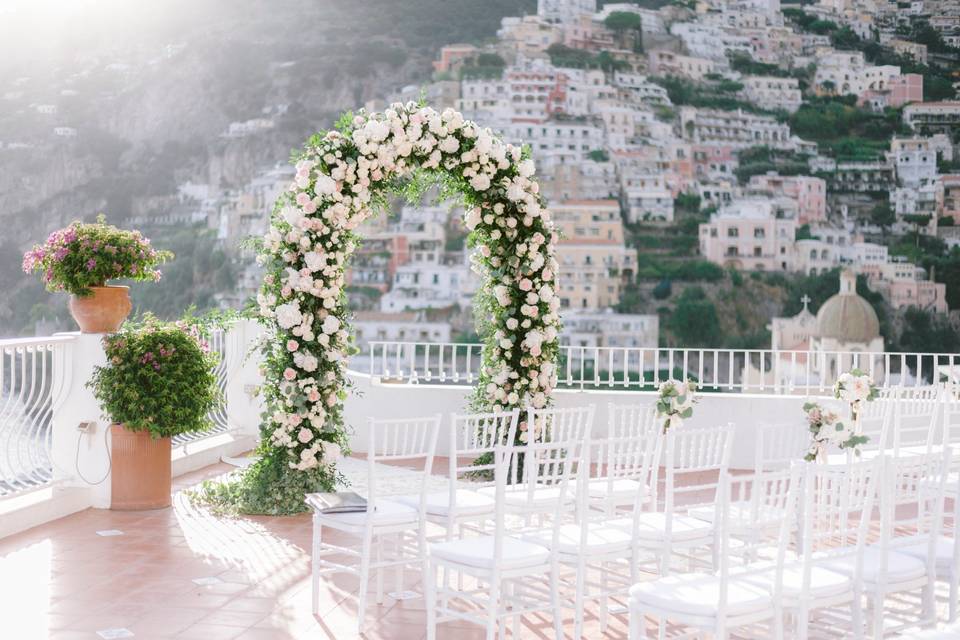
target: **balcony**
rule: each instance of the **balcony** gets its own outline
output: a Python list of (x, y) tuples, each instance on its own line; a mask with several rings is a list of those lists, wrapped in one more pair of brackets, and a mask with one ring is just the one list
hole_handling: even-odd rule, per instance
[[(173, 456), (176, 495), (173, 508), (151, 512), (107, 511), (109, 482), (92, 485), (109, 473), (102, 436), (105, 426), (82, 386), (100, 354), (97, 336), (68, 335), (1, 342), (3, 404), (0, 427), (0, 576), (18, 575), (16, 581), (0, 579), (1, 601), (18, 603), (5, 611), (3, 629), (17, 638), (358, 638), (353, 578), (328, 578), (322, 584), (319, 616), (311, 615), (309, 516), (226, 518), (192, 504), (183, 490), (236, 468), (219, 460), (247, 452), (256, 440), (258, 405), (251, 393), (259, 381), (255, 359), (245, 357), (258, 332), (256, 326), (242, 322), (214, 337), (214, 347), (224, 356), (217, 373), (226, 401), (212, 416), (215, 427), (210, 432), (177, 441)], [(837, 375), (854, 367), (872, 372), (879, 386), (927, 387), (932, 380), (960, 379), (960, 354), (801, 352), (758, 350), (563, 347), (555, 402), (560, 408), (595, 404), (595, 435), (607, 434), (608, 402), (653, 402), (659, 382), (668, 377), (699, 380), (704, 394), (690, 427), (735, 423), (737, 443), (730, 464), (737, 469), (753, 469), (757, 428), (761, 425), (802, 421), (801, 406), (807, 398), (827, 396)], [(367, 450), (366, 420), (414, 416), (462, 412), (481, 365), (481, 345), (461, 343), (374, 342), (350, 364), (355, 391), (346, 402), (346, 422), (354, 427), (353, 450)], [(370, 604), (366, 638), (424, 638), (423, 599), (386, 599), (383, 605)], [(587, 605), (584, 638), (624, 638), (627, 617), (614, 606), (604, 631), (596, 603)], [(525, 618), (520, 637), (552, 638), (552, 622), (544, 616)], [(420, 573), (408, 570), (396, 584), (390, 574), (386, 592), (421, 591)], [(475, 625), (440, 625), (440, 638), (482, 637)], [(364, 467), (348, 458), (341, 467), (348, 479), (361, 479)], [(99, 421), (94, 437), (77, 434), (78, 421)], [(441, 436), (438, 456), (449, 454), (449, 443)], [(817, 630), (811, 638), (832, 637)], [(349, 544), (334, 535), (329, 541)]]

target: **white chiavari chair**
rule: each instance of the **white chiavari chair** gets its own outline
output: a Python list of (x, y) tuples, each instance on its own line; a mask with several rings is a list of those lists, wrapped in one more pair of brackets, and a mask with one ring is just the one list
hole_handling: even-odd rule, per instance
[(903, 389), (894, 411), (892, 452), (893, 456), (921, 454), (938, 450), (946, 444), (945, 439), (946, 433), (942, 425), (944, 397), (941, 386), (930, 386), (917, 388)]
[[(499, 625), (501, 637), (505, 632), (507, 620), (513, 618), (515, 638), (521, 616), (540, 611), (552, 615), (557, 640), (563, 637), (560, 591), (560, 555), (554, 551), (559, 545), (561, 526), (552, 526), (550, 546), (527, 541), (524, 537), (532, 531), (527, 518), (517, 517), (508, 508), (507, 493), (511, 494), (512, 506), (544, 513), (544, 503), (537, 493), (540, 488), (553, 487), (558, 494), (550, 503), (550, 521), (559, 524), (572, 518), (576, 507), (571, 484), (585, 469), (584, 461), (589, 435), (589, 422), (583, 433), (565, 440), (555, 436), (572, 434), (568, 431), (555, 431), (551, 440), (499, 447), (496, 451), (495, 517), (492, 533), (430, 544), (424, 578), (427, 606), (427, 638), (434, 640), (438, 623), (453, 619), (473, 622), (485, 627), (487, 640), (494, 639)], [(437, 571), (463, 575), (467, 580), (457, 580), (457, 585), (466, 584), (464, 588), (436, 582)], [(523, 457), (523, 485), (519, 488), (510, 487), (516, 457)]]
[[(781, 580), (784, 611), (794, 620), (791, 638), (807, 640), (812, 612), (827, 609), (850, 609), (850, 634), (859, 639), (863, 637), (863, 623), (861, 585), (864, 551), (867, 545), (876, 497), (876, 488), (882, 468), (882, 459), (877, 457), (864, 461), (834, 465), (815, 463), (800, 463), (803, 470), (803, 496), (800, 507), (800, 530), (797, 559), (785, 566)], [(835, 563), (852, 568), (846, 573), (827, 568)]]
[[(878, 458), (881, 472), (877, 487), (880, 510), (880, 542), (864, 548), (860, 571), (860, 579), (856, 579), (857, 567), (849, 558), (841, 561), (831, 561), (821, 566), (851, 578), (861, 587), (871, 605), (872, 613), (871, 627), (874, 638), (882, 638), (887, 631), (884, 610), (885, 599), (890, 595), (916, 591), (921, 591), (921, 614), (916, 624), (929, 624), (935, 622), (935, 548), (942, 517), (943, 480), (946, 476), (946, 456), (948, 452), (894, 458), (887, 456)], [(904, 548), (914, 546), (919, 543), (927, 547), (921, 559), (902, 552)], [(941, 481), (937, 489), (931, 489), (930, 480), (936, 478)]]
[[(448, 539), (454, 535), (456, 528), (472, 522), (477, 523), (490, 518), (494, 511), (494, 498), (479, 490), (496, 486), (493, 477), (495, 466), (493, 453), (496, 446), (514, 442), (520, 412), (516, 409), (509, 412), (480, 413), (467, 415), (453, 414), (450, 422), (448, 472), (449, 484), (447, 490), (430, 492), (425, 497), (425, 509), (428, 520), (445, 526)], [(420, 495), (408, 495), (397, 498), (401, 502), (417, 507)]]
[[(641, 548), (653, 551), (658, 559), (660, 575), (666, 575), (670, 572), (673, 554), (682, 551), (691, 553), (697, 549), (711, 549), (713, 567), (717, 564), (716, 529), (713, 523), (689, 515), (690, 510), (696, 510), (708, 506), (715, 508), (721, 478), (727, 472), (733, 444), (734, 426), (730, 424), (709, 428), (696, 428), (683, 427), (670, 430), (665, 436), (664, 453), (665, 476), (662, 510), (644, 512), (632, 517), (621, 518), (610, 521), (611, 525), (628, 530)], [(692, 564), (695, 559), (691, 554), (688, 558)]]
[[(387, 568), (398, 569), (397, 582), (402, 585), (402, 569), (412, 564), (421, 569), (426, 549), (426, 523), (425, 498), (435, 450), (441, 416), (406, 419), (370, 420), (368, 430), (366, 512), (322, 514), (323, 504), (312, 494), (307, 494), (306, 501), (313, 511), (312, 562), (312, 605), (314, 614), (319, 614), (319, 589), (321, 575), (346, 572), (359, 577), (357, 618), (360, 631), (364, 628), (370, 572), (376, 572), (376, 592), (378, 604), (383, 602), (382, 571)], [(412, 465), (411, 478), (418, 480), (420, 485), (418, 506), (414, 507), (383, 496), (378, 485), (378, 472), (383, 464), (403, 463)], [(360, 550), (329, 543), (323, 539), (322, 532), (324, 526), (361, 539)], [(405, 537), (409, 532), (416, 536), (416, 553), (410, 554), (404, 548)], [(329, 556), (345, 556), (356, 559), (357, 563), (349, 565), (329, 560)], [(395, 541), (393, 557), (384, 557), (388, 537)]]
[[(600, 509), (592, 509), (587, 505), (597, 497), (589, 494), (590, 484), (581, 482), (577, 484), (578, 521), (560, 525), (555, 547), (551, 547), (558, 555), (561, 563), (572, 570), (574, 581), (573, 609), (575, 621), (574, 638), (582, 637), (584, 607), (587, 600), (598, 600), (600, 604), (600, 626), (603, 633), (607, 623), (607, 602), (610, 595), (624, 595), (629, 586), (637, 581), (640, 555), (643, 551), (638, 541), (620, 520), (610, 523), (610, 494), (604, 494)], [(614, 429), (615, 436), (601, 439), (602, 447), (597, 447), (598, 440), (593, 440), (590, 452), (601, 451), (606, 465), (615, 471), (618, 479), (629, 479), (633, 487), (631, 521), (639, 517), (654, 498), (664, 437), (660, 428), (654, 428), (641, 437), (631, 424), (622, 429)], [(526, 539), (548, 546), (554, 543), (554, 527), (530, 533)], [(617, 497), (617, 504), (623, 505), (623, 497)]]
[[(719, 569), (717, 573), (698, 573), (676, 574), (637, 584), (630, 588), (630, 640), (647, 639), (645, 615), (657, 617), (662, 638), (667, 620), (710, 633), (713, 638), (726, 640), (733, 629), (766, 625), (769, 631), (761, 637), (783, 640), (780, 586), (790, 535), (789, 521), (795, 517), (801, 487), (799, 467), (738, 478), (724, 473), (719, 494)], [(746, 528), (773, 532), (770, 537), (758, 537), (743, 543), (749, 547), (743, 555), (755, 560), (734, 565), (729, 532)], [(748, 500), (752, 506), (748, 511), (728, 507)]]
[(645, 491), (652, 497), (649, 487), (640, 484), (648, 479), (643, 477), (644, 447), (631, 444), (632, 442), (655, 443), (662, 431), (661, 426), (657, 424), (655, 407), (651, 405), (608, 403), (608, 431), (605, 437), (594, 434), (590, 455), (592, 468), (587, 491), (587, 506), (612, 516), (617, 509), (634, 505), (638, 492)]
[[(528, 409), (525, 416), (521, 415), (518, 431), (518, 438), (522, 443), (535, 442), (582, 442), (591, 429), (595, 409), (594, 405), (569, 408)], [(507, 509), (513, 512), (522, 513), (529, 519), (540, 514), (548, 514), (553, 510), (555, 501), (563, 495), (565, 499), (572, 500), (576, 492), (571, 491), (563, 494), (557, 486), (549, 484), (530, 487), (523, 455), (512, 457), (508, 486), (504, 489), (504, 498)], [(478, 488), (479, 493), (492, 497), (496, 492), (497, 486)], [(527, 494), (532, 491), (533, 501), (529, 500)]]

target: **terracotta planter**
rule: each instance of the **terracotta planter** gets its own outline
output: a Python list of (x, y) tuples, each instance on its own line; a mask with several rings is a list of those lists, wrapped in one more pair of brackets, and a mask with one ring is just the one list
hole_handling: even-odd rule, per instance
[(130, 431), (120, 424), (113, 424), (111, 428), (111, 449), (112, 467), (111, 490), (111, 510), (140, 510), (165, 508), (171, 506), (171, 443), (170, 438), (153, 439), (148, 432), (136, 432)]
[(108, 333), (117, 331), (132, 309), (129, 293), (129, 286), (105, 286), (103, 287), (91, 287), (92, 295), (81, 297), (70, 295), (69, 307), (71, 314), (80, 327), (82, 333)]

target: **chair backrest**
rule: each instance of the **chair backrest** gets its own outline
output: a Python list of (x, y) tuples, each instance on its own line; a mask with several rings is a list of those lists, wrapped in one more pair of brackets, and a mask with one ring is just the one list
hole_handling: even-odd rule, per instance
[(944, 395), (939, 387), (901, 388), (894, 410), (892, 436), (892, 450), (894, 456), (898, 456), (902, 448), (907, 447), (918, 449), (943, 446), (945, 434), (942, 425)]
[(934, 549), (942, 524), (944, 496), (951, 453), (948, 447), (929, 453), (896, 457), (886, 455), (883, 459), (883, 478), (880, 486), (881, 534), (879, 543), (881, 550), (881, 563), (885, 564), (888, 551), (902, 545), (915, 545), (917, 535), (928, 540), (930, 546), (928, 557), (931, 563), (935, 561)]
[(494, 451), (497, 446), (515, 442), (520, 412), (518, 408), (508, 412), (496, 412), (461, 415), (453, 413), (450, 425), (450, 442), (449, 473), (451, 497), (455, 496), (459, 482), (464, 476), (471, 475), (471, 487), (491, 486), (495, 483), (494, 474), (496, 463)]
[[(396, 419), (369, 419), (369, 447), (367, 453), (368, 479), (367, 494), (368, 510), (373, 511), (381, 494), (378, 484), (378, 473), (382, 463), (407, 463), (413, 465), (409, 470), (411, 480), (416, 480), (419, 485), (421, 520), (424, 516), (425, 496), (432, 467), (439, 431), (441, 415), (437, 414), (429, 417)], [(410, 493), (409, 486), (399, 492)]]
[(582, 441), (592, 424), (596, 405), (591, 405), (568, 408), (553, 408), (539, 409), (529, 408), (526, 413), (526, 420), (520, 422), (520, 442), (525, 443), (539, 441), (547, 442), (558, 441)]
[[(743, 476), (735, 476), (725, 472), (721, 481), (718, 504), (720, 596), (718, 618), (722, 619), (726, 612), (728, 597), (728, 588), (732, 575), (740, 580), (754, 572), (768, 573), (773, 562), (774, 576), (770, 583), (774, 588), (774, 601), (780, 597), (783, 568), (802, 491), (802, 465), (795, 463), (786, 469)], [(736, 535), (736, 547), (731, 546), (731, 540)], [(734, 556), (739, 557), (735, 565), (731, 560)], [(745, 503), (749, 506), (745, 509), (741, 507)]]
[[(551, 522), (558, 523), (571, 519), (576, 510), (575, 489), (581, 478), (586, 478), (586, 464), (590, 429), (589, 424), (581, 437), (498, 446), (495, 452), (496, 468), (494, 551), (497, 566), (501, 564), (504, 539), (508, 536), (518, 535), (524, 530), (533, 528), (530, 518), (508, 517), (506, 507), (508, 487), (511, 483), (515, 460), (522, 458), (526, 482), (520, 489), (510, 489), (510, 511), (528, 514), (536, 513), (550, 518)], [(553, 536), (551, 548), (556, 549), (559, 541), (560, 526), (552, 526)], [(548, 500), (543, 499), (542, 491), (553, 491)], [(543, 526), (542, 522), (537, 524), (535, 530)]]
[(733, 423), (709, 428), (689, 428), (681, 427), (669, 430), (666, 436), (664, 464), (666, 468), (666, 476), (664, 492), (664, 510), (667, 515), (668, 538), (673, 513), (695, 507), (716, 504), (720, 478), (727, 472), (732, 449), (734, 430)]
[(651, 471), (655, 481), (663, 430), (657, 425), (655, 408), (651, 405), (627, 404), (611, 404), (607, 407), (610, 428), (606, 437), (593, 438), (590, 451), (591, 475), (597, 479), (593, 483), (606, 481), (609, 485), (607, 494), (612, 495), (616, 481), (626, 479), (637, 480), (650, 487)]
[(820, 558), (855, 559), (855, 580), (861, 580), (863, 552), (869, 533), (876, 497), (876, 491), (883, 464), (882, 458), (878, 456), (870, 460), (831, 465), (812, 462), (804, 464), (804, 494), (801, 527), (802, 554), (804, 571), (803, 593), (809, 594), (811, 568)]
[[(893, 423), (896, 406), (899, 400), (899, 388), (882, 389), (874, 401), (860, 402), (859, 413), (859, 433), (866, 436), (870, 439), (859, 448), (863, 450), (883, 450), (893, 446)], [(848, 417), (849, 411), (842, 411), (841, 414)], [(844, 406), (840, 401), (836, 401), (839, 406)]]
[(802, 424), (795, 422), (789, 423), (760, 425), (757, 431), (755, 461), (755, 473), (785, 469), (789, 469), (792, 464), (802, 459), (809, 449), (811, 440), (811, 435), (808, 429)]

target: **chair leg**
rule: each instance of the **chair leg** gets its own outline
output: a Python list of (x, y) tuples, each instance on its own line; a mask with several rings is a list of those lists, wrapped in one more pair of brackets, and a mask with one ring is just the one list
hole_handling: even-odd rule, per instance
[(641, 610), (635, 606), (631, 600), (628, 604), (628, 640), (647, 640), (646, 627), (646, 623), (645, 618)]
[[(404, 589), (404, 581), (405, 565), (401, 564), (397, 564), (395, 570), (395, 592), (400, 594)], [(396, 560), (401, 560), (403, 556), (403, 545), (405, 537), (405, 532), (399, 532), (396, 537)]]
[[(574, 640), (580, 640), (583, 636), (584, 605), (586, 582), (586, 563), (584, 558), (580, 557), (578, 560), (576, 577), (575, 582), (574, 609)], [(601, 624), (602, 626), (603, 614), (601, 608)], [(604, 605), (601, 601), (601, 607)]]
[(378, 536), (374, 541), (375, 557), (376, 567), (375, 571), (376, 591), (376, 603), (382, 606), (384, 599), (384, 592), (383, 569), (382, 565), (383, 559), (383, 547), (386, 542), (385, 536)]
[(960, 585), (960, 571), (957, 571), (956, 568), (951, 568), (950, 574), (949, 587), (948, 620), (952, 623), (956, 621), (958, 604), (958, 593)]
[(436, 581), (436, 570), (430, 564), (428, 559), (424, 559), (423, 566), (424, 597), (425, 601), (427, 618), (426, 624), (427, 640), (436, 640), (437, 613), (436, 610), (437, 604), (436, 589), (435, 585)]
[(357, 615), (359, 633), (363, 631), (365, 619), (365, 612), (368, 596), (370, 566), (373, 541), (372, 530), (369, 529), (365, 532), (361, 550), (360, 567), (360, 580)]
[(499, 603), (499, 594), (501, 586), (499, 575), (494, 575), (491, 580), (489, 600), (487, 610), (486, 640), (494, 640), (498, 623)]
[(554, 631), (556, 640), (562, 640), (564, 636), (563, 629), (563, 613), (561, 605), (559, 589), (560, 587), (560, 579), (558, 562), (554, 561), (550, 574), (550, 603), (553, 616), (554, 626)]
[(807, 640), (809, 633), (809, 610), (806, 604), (802, 604), (798, 609), (795, 619), (795, 632), (797, 640)]
[(320, 560), (321, 546), (322, 526), (318, 523), (316, 518), (314, 518), (313, 526), (311, 567), (312, 573), (311, 577), (312, 593), (312, 613), (319, 616), (319, 606), (320, 594), (319, 590), (320, 584)]
[[(609, 574), (608, 565), (605, 561), (600, 563), (601, 579), (601, 589), (602, 593), (599, 604), (600, 610), (599, 617), (601, 633), (606, 633), (608, 625), (608, 617), (609, 599), (606, 594), (609, 592)], [(580, 606), (583, 606), (582, 601)]]
[(872, 617), (873, 621), (872, 628), (872, 632), (874, 640), (881, 640), (884, 636), (884, 629), (883, 604), (884, 602), (883, 593), (878, 591), (872, 598)]
[(774, 614), (772, 622), (773, 630), (774, 640), (784, 640), (784, 613), (782, 607), (778, 605), (774, 607)]
[(853, 636), (855, 640), (862, 640), (864, 636), (864, 621), (862, 603), (862, 595), (857, 591), (851, 603), (851, 618), (853, 629)]
[(922, 595), (923, 627), (929, 627), (936, 624), (937, 616), (935, 598), (935, 581), (931, 576), (923, 589)]

